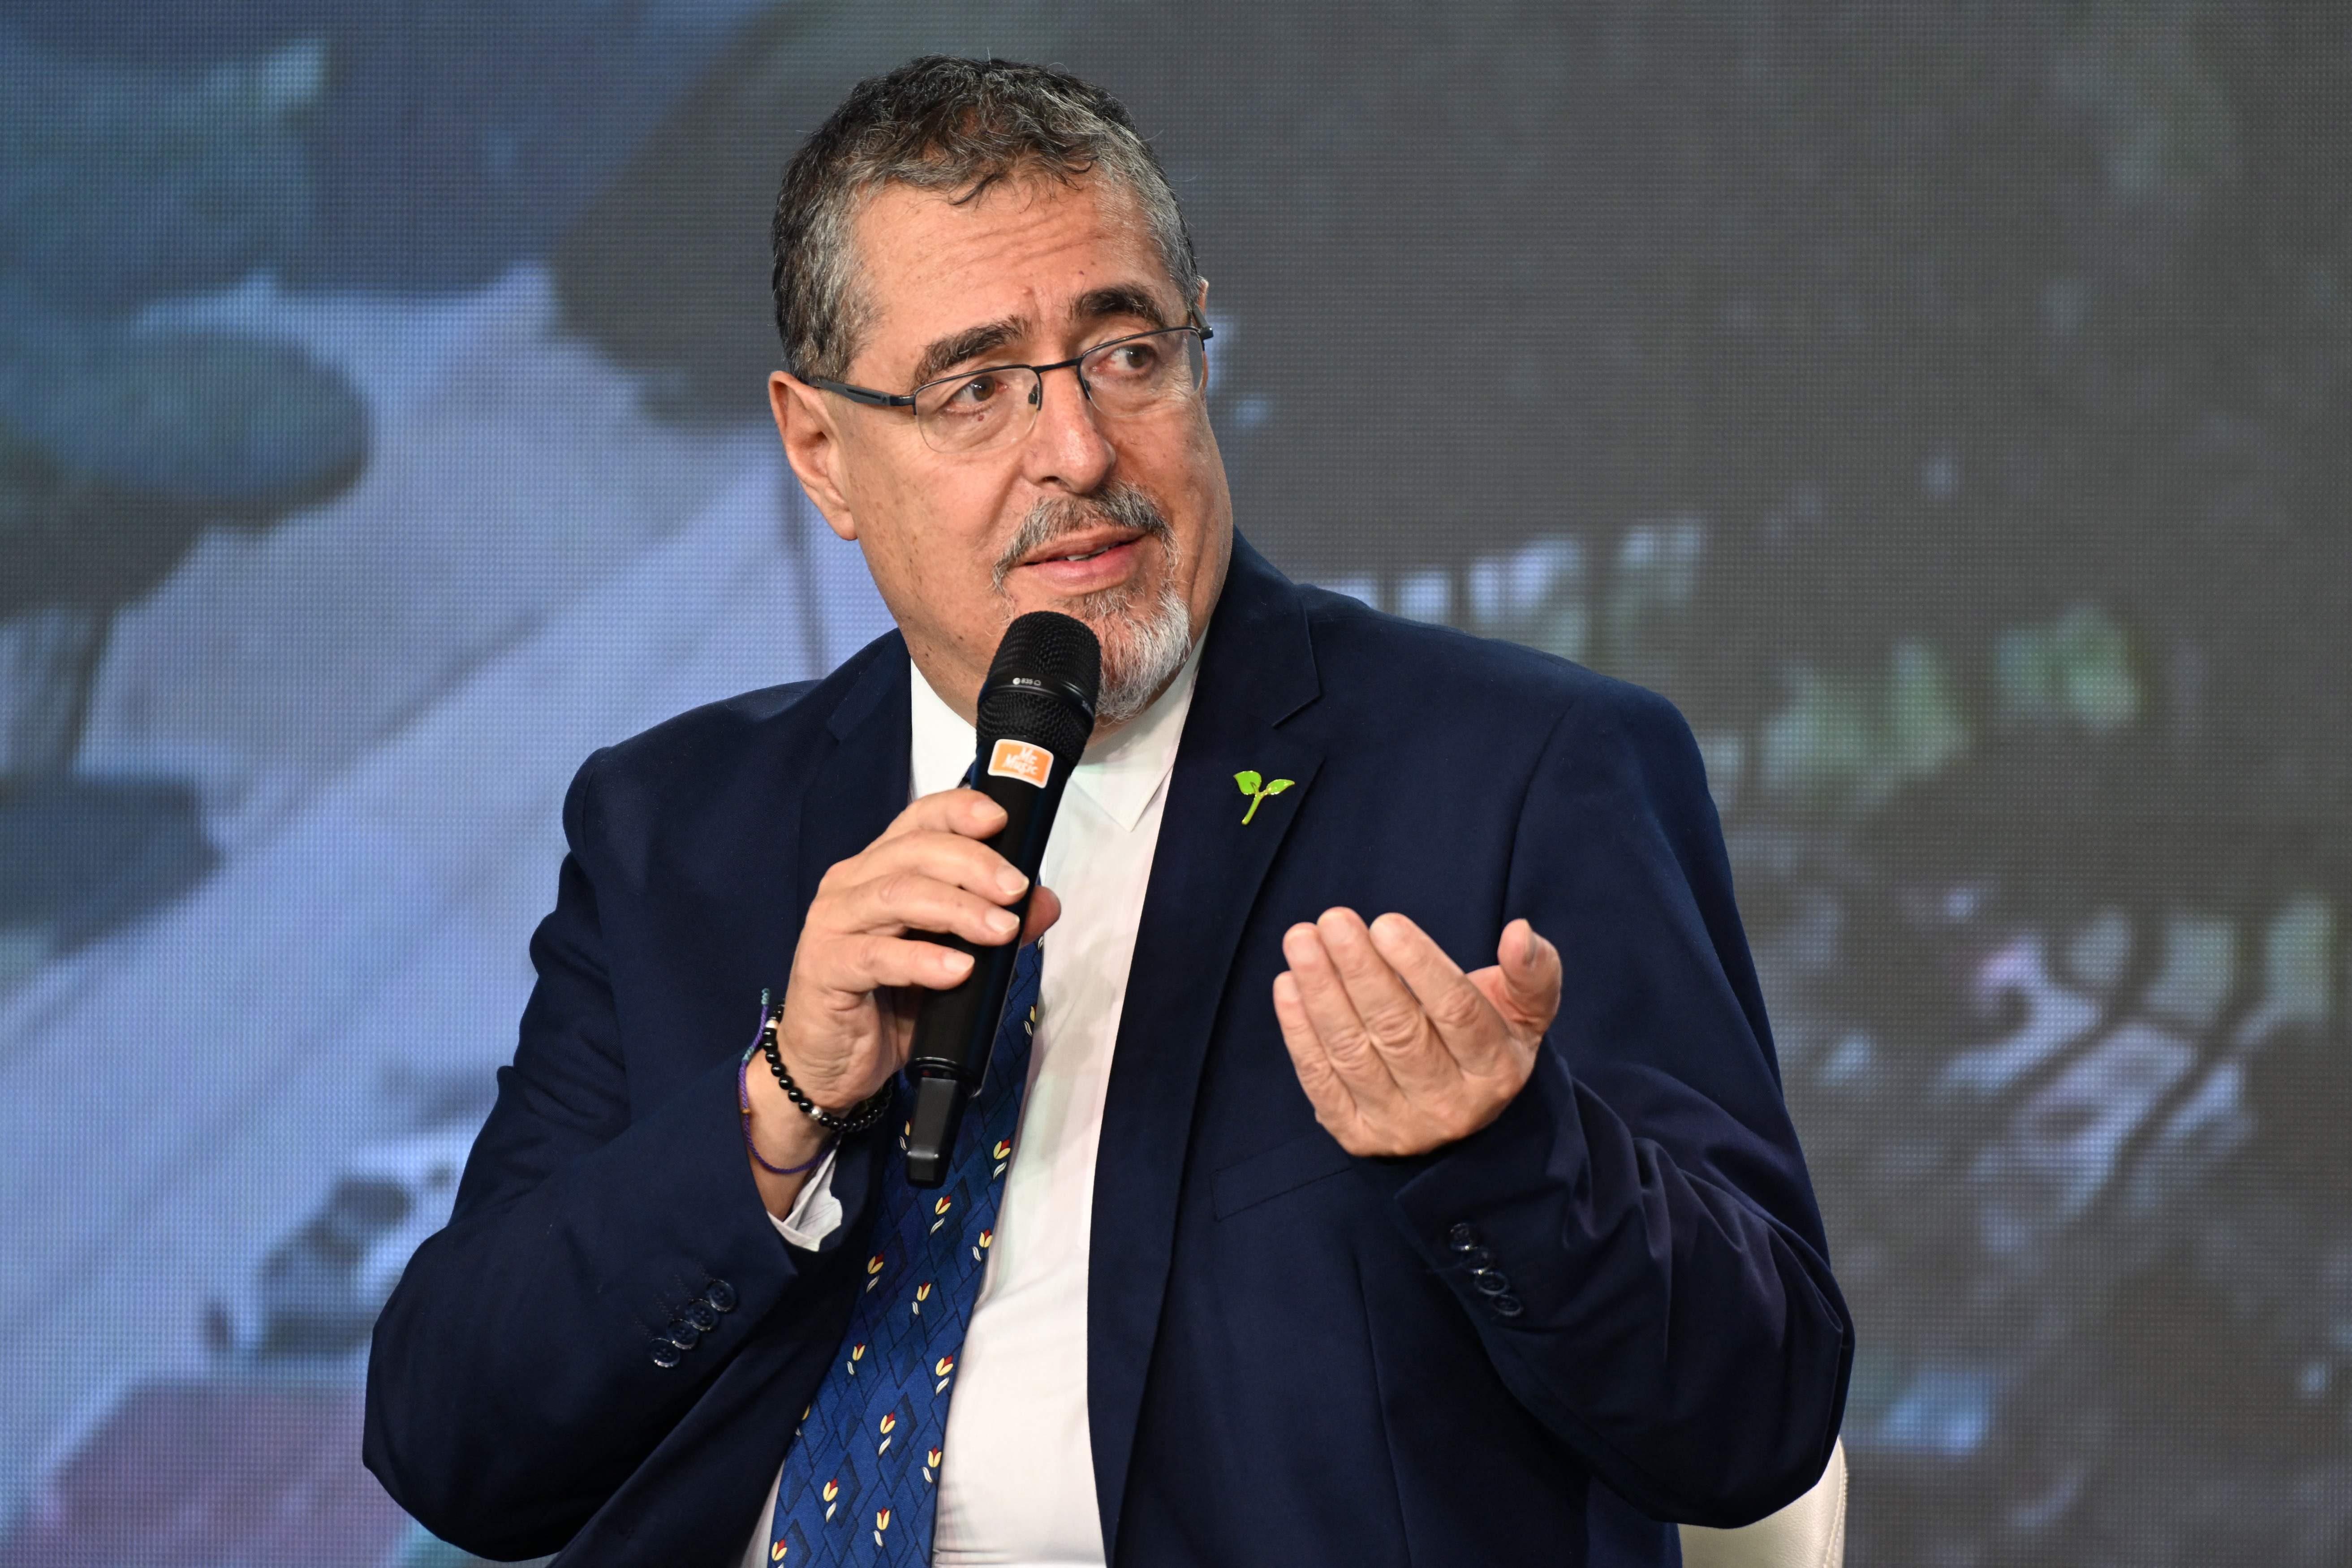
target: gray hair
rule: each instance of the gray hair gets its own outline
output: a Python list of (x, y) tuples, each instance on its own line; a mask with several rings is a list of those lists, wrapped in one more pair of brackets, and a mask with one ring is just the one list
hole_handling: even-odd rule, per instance
[(861, 82), (799, 151), (785, 171), (772, 227), (775, 314), (786, 363), (795, 374), (843, 380), (871, 317), (871, 302), (860, 297), (851, 241), (853, 221), (866, 200), (888, 183), (953, 193), (956, 204), (969, 203), (1006, 177), (1043, 174), (1069, 184), (1094, 170), (1136, 195), (1170, 279), (1189, 308), (1201, 288), (1192, 242), (1164, 171), (1121, 104), (1107, 92), (1058, 69), (1014, 62), (929, 56)]

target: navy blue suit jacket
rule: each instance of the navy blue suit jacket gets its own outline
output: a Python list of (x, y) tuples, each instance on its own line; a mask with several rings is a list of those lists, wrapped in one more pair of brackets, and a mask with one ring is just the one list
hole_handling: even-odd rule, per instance
[[(1801, 1494), (1824, 1467), (1842, 1416), (1853, 1338), (1779, 1079), (1715, 814), (1689, 731), (1666, 700), (1549, 656), (1398, 620), (1287, 581), (1238, 541), (1171, 783), (1108, 1087), (1094, 1210), (1085, 1369), (1103, 1535), (1115, 1565), (1671, 1563), (1671, 1521), (1740, 1524)], [(395, 1498), (437, 1535), (494, 1558), (562, 1552), (564, 1564), (727, 1565), (742, 1551), (793, 1426), (833, 1357), (866, 1257), (883, 1133), (846, 1144), (835, 1178), (848, 1218), (814, 1253), (783, 1243), (752, 1187), (737, 1126), (736, 1070), (762, 987), (781, 987), (820, 874), (875, 838), (908, 800), (910, 673), (895, 633), (819, 681), (757, 692), (686, 714), (588, 760), (569, 794), (558, 901), (531, 944), (539, 981), (446, 1228), (420, 1248), (378, 1322), (369, 1372), (365, 1459)], [(1504, 925), (1525, 915), (1564, 955), (1565, 1001), (1530, 1082), (1494, 1124), (1454, 1146), (1409, 1161), (1351, 1158), (1315, 1123), (1269, 1003), (1285, 928), (1337, 905), (1408, 912), (1466, 968), (1491, 963)], [(714, 1279), (737, 1304), (677, 1367), (656, 1365), (648, 1342)], [(1462, 1226), (1491, 1250), (1522, 1310), (1500, 1316), (1447, 1245)], [(1295, 780), (1244, 825), (1238, 771)]]

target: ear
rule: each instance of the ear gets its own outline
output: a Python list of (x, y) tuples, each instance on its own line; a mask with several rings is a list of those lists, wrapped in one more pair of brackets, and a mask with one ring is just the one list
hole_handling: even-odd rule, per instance
[(857, 535), (856, 520), (843, 484), (844, 446), (834, 419), (835, 412), (821, 393), (786, 372), (772, 372), (768, 384), (772, 411), (787, 459), (808, 496), (838, 537), (854, 542)]

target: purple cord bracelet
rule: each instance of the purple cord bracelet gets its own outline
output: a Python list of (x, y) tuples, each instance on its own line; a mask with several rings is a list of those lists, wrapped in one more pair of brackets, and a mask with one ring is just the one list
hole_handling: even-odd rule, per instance
[(751, 1158), (761, 1169), (773, 1175), (785, 1176), (803, 1174), (812, 1170), (823, 1161), (830, 1152), (835, 1140), (829, 1137), (814, 1156), (803, 1163), (790, 1167), (778, 1167), (765, 1160), (752, 1141), (751, 1128), (751, 1109), (748, 1093), (748, 1068), (751, 1058), (748, 1052), (739, 1067), (739, 1104), (744, 1144)]

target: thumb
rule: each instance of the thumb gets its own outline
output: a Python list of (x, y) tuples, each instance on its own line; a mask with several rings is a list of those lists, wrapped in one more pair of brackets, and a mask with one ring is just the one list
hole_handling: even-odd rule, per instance
[(1025, 944), (1034, 941), (1057, 921), (1062, 912), (1061, 901), (1054, 891), (1041, 883), (1033, 890), (1023, 929), (1018, 938), (1019, 943)]
[(1509, 923), (1498, 942), (1497, 986), (1490, 999), (1512, 1025), (1538, 1033), (1549, 1027), (1558, 1011), (1561, 995), (1563, 970), (1558, 948), (1534, 931), (1529, 922), (1522, 918)]

